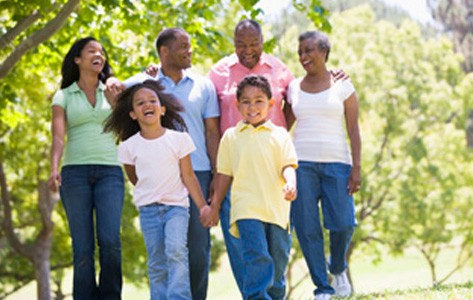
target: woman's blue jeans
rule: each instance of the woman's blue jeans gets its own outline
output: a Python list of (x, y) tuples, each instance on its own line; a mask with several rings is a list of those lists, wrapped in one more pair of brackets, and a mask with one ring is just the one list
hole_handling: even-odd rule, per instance
[[(124, 194), (124, 179), (121, 167), (101, 165), (71, 165), (63, 167), (61, 172), (62, 182), (60, 188), (60, 196), (67, 215), (73, 248), (73, 296), (74, 300), (121, 299), (122, 278), (120, 228)], [(95, 262), (94, 258), (96, 238), (99, 250), (100, 274), (98, 285), (96, 281)]]
[(324, 248), (324, 239), (320, 216), (320, 204), (323, 216), (323, 225), (330, 231), (330, 255), (329, 272), (335, 275), (342, 272), (347, 268), (346, 254), (356, 223), (353, 197), (348, 194), (348, 180), (351, 170), (351, 166), (343, 163), (323, 163), (300, 161), (296, 171), (298, 192), (297, 199), (291, 203), (291, 216), (294, 227), (313, 282), (317, 287), (313, 294), (327, 293), (333, 295), (334, 289), (329, 285)]

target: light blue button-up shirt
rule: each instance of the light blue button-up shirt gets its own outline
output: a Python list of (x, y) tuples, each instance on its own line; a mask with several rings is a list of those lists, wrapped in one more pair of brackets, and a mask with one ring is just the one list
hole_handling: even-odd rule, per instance
[(196, 147), (196, 151), (191, 153), (192, 166), (195, 171), (211, 171), (211, 164), (207, 152), (204, 119), (219, 117), (220, 113), (215, 88), (211, 81), (205, 77), (186, 70), (183, 77), (177, 84), (169, 77), (163, 74), (160, 67), (156, 78), (145, 73), (140, 73), (131, 77), (124, 81), (126, 88), (149, 79), (160, 80), (165, 89), (165, 92), (172, 94), (180, 100), (186, 110), (181, 114), (186, 124), (189, 133)]

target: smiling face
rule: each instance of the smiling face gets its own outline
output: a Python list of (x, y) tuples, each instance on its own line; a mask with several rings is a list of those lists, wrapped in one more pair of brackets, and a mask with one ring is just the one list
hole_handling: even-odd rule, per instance
[(177, 32), (176, 35), (176, 39), (170, 42), (168, 46), (164, 46), (167, 48), (167, 57), (169, 64), (178, 69), (186, 69), (191, 67), (192, 59), (192, 52), (190, 38), (188, 34), (184, 32)]
[(147, 125), (156, 125), (161, 126), (161, 117), (165, 112), (165, 107), (161, 105), (160, 101), (156, 92), (148, 88), (142, 88), (134, 93), (133, 98), (133, 110), (129, 114), (133, 120), (137, 120), (141, 127)]
[(238, 58), (240, 63), (249, 69), (252, 69), (259, 61), (263, 51), (263, 39), (261, 34), (257, 29), (250, 25), (246, 25), (239, 28), (235, 33), (234, 38), (234, 42), (235, 52)]
[(322, 51), (319, 47), (315, 38), (309, 38), (302, 40), (299, 44), (299, 51), (298, 49), (299, 60), (303, 68), (309, 73), (313, 73), (315, 72), (325, 65), (326, 51)]
[(82, 50), (79, 56), (74, 58), (74, 62), (78, 65), (80, 71), (90, 71), (94, 72), (98, 74), (102, 71), (105, 65), (106, 61), (105, 53), (103, 48), (99, 42), (93, 40), (88, 42)]
[(266, 121), (267, 115), (272, 103), (268, 97), (268, 95), (259, 87), (248, 85), (244, 87), (238, 100), (238, 108), (242, 116), (246, 123), (250, 124), (256, 127), (262, 124)]

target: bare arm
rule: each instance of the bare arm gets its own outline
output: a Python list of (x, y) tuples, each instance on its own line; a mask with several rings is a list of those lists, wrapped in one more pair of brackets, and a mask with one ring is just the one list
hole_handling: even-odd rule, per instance
[(287, 130), (290, 131), (292, 127), (296, 120), (296, 118), (292, 110), (292, 108), (290, 104), (286, 101), (283, 108), (283, 113), (286, 120), (287, 126)]
[(361, 139), (358, 122), (358, 114), (359, 110), (358, 105), (358, 100), (355, 92), (344, 102), (345, 114), (346, 126), (348, 135), (350, 140), (352, 157), (352, 170), (350, 174), (349, 181), (349, 194), (353, 194), (359, 190), (361, 182)]
[(223, 200), (229, 189), (233, 180), (233, 177), (219, 173), (218, 172), (215, 176), (214, 192), (211, 198), (212, 217), (212, 221), (215, 226), (218, 223), (219, 217), (220, 208)]
[(207, 227), (212, 226), (210, 215), (210, 207), (205, 200), (199, 183), (195, 174), (193, 170), (190, 155), (188, 155), (183, 158), (179, 160), (180, 171), (181, 173), (181, 178), (195, 204), (199, 208), (200, 216), (200, 221), (203, 226)]
[(192, 168), (192, 164), (191, 162), (190, 155), (188, 155), (183, 158), (179, 160), (179, 163), (182, 181), (188, 190), (190, 195), (194, 201), (194, 202), (199, 209), (203, 208), (207, 204), (205, 200), (200, 186), (196, 176)]
[(209, 194), (212, 195), (214, 190), (215, 181), (216, 167), (216, 161), (220, 137), (219, 118), (208, 118), (204, 120), (205, 129), (206, 143), (207, 153), (211, 163), (212, 172), (214, 175), (210, 184), (209, 190)]
[(212, 170), (215, 171), (216, 169), (216, 161), (219, 143), (220, 139), (219, 118), (208, 118), (204, 120), (205, 132), (206, 143), (207, 151), (211, 164)]
[(286, 183), (284, 187), (284, 195), (286, 200), (291, 201), (295, 200), (297, 196), (297, 190), (296, 175), (295, 171), (294, 166), (290, 165), (289, 166), (285, 166), (283, 169), (282, 175)]
[(65, 136), (66, 134), (66, 117), (65, 112), (63, 108), (57, 105), (52, 105), (52, 121), (51, 125), (52, 137), (51, 162), (51, 166), (50, 177), (48, 181), (48, 185), (51, 191), (57, 192), (58, 187), (61, 183), (61, 179), (59, 171), (59, 166), (61, 158), (63, 153)]
[(126, 173), (128, 178), (133, 185), (136, 185), (138, 178), (136, 174), (136, 170), (134, 165), (130, 165), (126, 164), (124, 165), (125, 171)]

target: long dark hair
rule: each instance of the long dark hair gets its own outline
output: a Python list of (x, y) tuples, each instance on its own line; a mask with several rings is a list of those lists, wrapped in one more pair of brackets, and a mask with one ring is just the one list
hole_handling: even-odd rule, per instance
[[(76, 57), (80, 57), (83, 49), (89, 42), (94, 41), (98, 42), (95, 38), (91, 37), (87, 37), (78, 40), (73, 44), (68, 52), (64, 58), (62, 63), (61, 74), (62, 74), (61, 89), (65, 88), (69, 86), (73, 83), (79, 80), (80, 72), (78, 66), (74, 60)], [(102, 71), (99, 75), (99, 80), (105, 83), (106, 79), (112, 76), (113, 72), (111, 67), (108, 62), (108, 57), (107, 53), (103, 47), (106, 60)]]
[(139, 89), (146, 88), (153, 90), (157, 95), (162, 106), (166, 106), (166, 111), (165, 115), (161, 117), (161, 123), (163, 127), (179, 131), (187, 131), (186, 125), (183, 119), (179, 113), (184, 111), (184, 108), (177, 98), (170, 94), (163, 92), (164, 88), (159, 81), (151, 80), (147, 80), (142, 83), (130, 87), (125, 90), (119, 95), (114, 108), (112, 112), (105, 121), (104, 128), (104, 132), (112, 132), (117, 136), (118, 140), (123, 141), (140, 131), (140, 128), (137, 120), (133, 120), (129, 114), (133, 109), (133, 96)]

